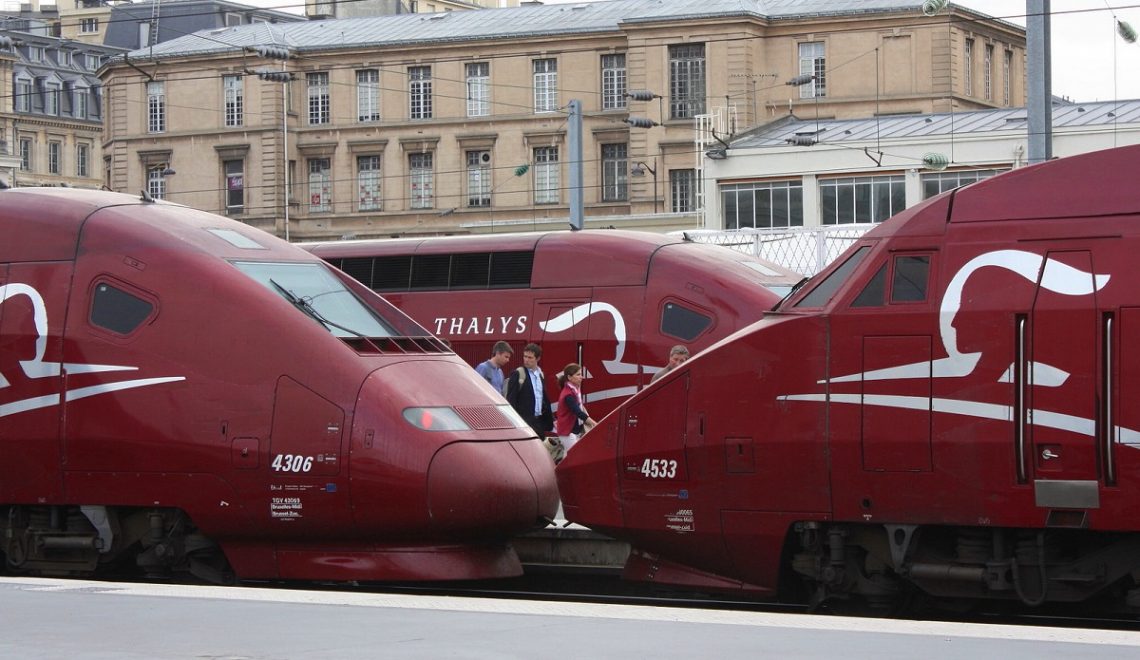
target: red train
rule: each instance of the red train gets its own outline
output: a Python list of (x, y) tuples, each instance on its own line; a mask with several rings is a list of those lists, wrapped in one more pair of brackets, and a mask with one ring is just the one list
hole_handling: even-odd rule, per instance
[[(802, 278), (793, 272), (725, 248), (646, 232), (614, 230), (333, 242), (301, 245), (377, 291), (436, 335), (448, 339), (456, 352), (473, 366), (487, 359), (496, 340), (506, 339), (517, 353), (509, 369), (521, 365), (521, 349), (530, 341), (543, 346), (542, 366), (552, 375), (571, 362), (585, 365), (588, 380), (583, 389), (596, 419), (642, 387), (667, 360), (670, 347), (681, 343), (697, 351), (757, 320)], [(553, 377), (547, 379), (551, 401), (558, 400)]]
[(139, 568), (154, 576), (185, 569), (205, 579), (405, 580), (501, 577), (522, 572), (508, 540), (556, 515), (558, 497), (551, 462), (543, 447), (517, 415), (436, 338), (372, 292), (301, 249), (234, 221), (171, 204), (113, 193), (54, 189), (12, 189), (0, 193), (0, 461), (0, 554), (9, 573), (80, 575)]
[(705, 351), (622, 405), (574, 447), (557, 471), (566, 518), (626, 540), (635, 548), (625, 572), (630, 579), (749, 590), (764, 597), (891, 607), (913, 597), (939, 602), (1019, 601), (1024, 604), (1102, 602), (1135, 612), (1140, 604), (1140, 297), (1136, 254), (1140, 251), (1140, 199), (1135, 190), (1138, 146), (1056, 160), (1009, 173), (935, 198), (896, 216), (873, 231), (758, 323)]

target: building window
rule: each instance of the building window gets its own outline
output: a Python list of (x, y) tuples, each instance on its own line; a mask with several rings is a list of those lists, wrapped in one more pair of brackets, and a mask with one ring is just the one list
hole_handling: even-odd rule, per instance
[(994, 176), (1005, 170), (987, 169), (984, 170), (941, 172), (925, 174), (921, 176), (923, 192), (923, 200), (947, 191)]
[(485, 116), (489, 115), (489, 63), (485, 62), (467, 63), (466, 68), (467, 102), (467, 117)]
[(560, 203), (559, 160), (558, 147), (554, 146), (538, 147), (533, 149), (534, 167), (534, 184), (535, 188), (534, 199), (534, 204), (556, 204)]
[(59, 115), (61, 86), (60, 83), (52, 82), (45, 85), (44, 110), (44, 114), (55, 116)]
[(244, 212), (244, 161), (240, 159), (228, 160), (223, 162), (225, 180), (226, 184), (226, 212), (230, 215), (240, 214)]
[(33, 89), (33, 83), (30, 79), (24, 78), (17, 78), (15, 85), (15, 110), (18, 112), (30, 112)]
[(467, 206), (475, 208), (491, 206), (491, 155), (489, 151), (466, 151), (467, 177)]
[(72, 63), (72, 52), (65, 50), (57, 51), (57, 59), (60, 66), (65, 67), (71, 67)]
[(799, 58), (799, 75), (812, 75), (813, 79), (810, 83), (800, 86), (799, 90), (800, 98), (814, 98), (826, 96), (826, 67), (825, 48), (823, 42), (807, 42), (798, 44)]
[(966, 39), (964, 43), (963, 70), (964, 87), (966, 96), (973, 96), (973, 63), (974, 43), (974, 39)]
[(1003, 83), (1004, 87), (1003, 94), (1003, 105), (1007, 107), (1011, 105), (1011, 74), (1013, 54), (1011, 50), (1005, 50), (1003, 61)]
[(993, 44), (986, 44), (984, 48), (983, 67), (983, 75), (984, 97), (985, 101), (992, 101), (993, 96), (992, 89), (992, 72), (994, 49)]
[(317, 158), (307, 160), (308, 170), (309, 204), (309, 211), (313, 213), (326, 212), (331, 211), (331, 169), (330, 158)]
[(166, 181), (163, 172), (166, 168), (165, 164), (148, 167), (147, 172), (147, 191), (153, 199), (164, 199), (166, 191)]
[(48, 173), (53, 174), (61, 174), (61, 155), (62, 143), (55, 141), (48, 142)]
[(243, 24), (243, 17), (241, 13), (226, 12), (224, 18), (226, 28), (227, 27), (239, 26)]
[(725, 185), (720, 187), (725, 229), (756, 228), (785, 228), (803, 225), (803, 189), (801, 181), (775, 181)]
[(358, 122), (370, 122), (380, 120), (380, 90), (379, 69), (367, 69), (356, 71), (358, 118)]
[(414, 119), (432, 119), (432, 74), (430, 66), (414, 66), (408, 68), (409, 100), (409, 118)]
[(821, 222), (825, 225), (881, 222), (904, 209), (906, 204), (904, 176), (900, 175), (890, 176), (854, 177), (820, 180), (821, 204)]
[(382, 211), (382, 198), (381, 157), (377, 155), (357, 156), (358, 209), (362, 211)]
[(78, 144), (76, 147), (76, 176), (81, 177), (85, 177), (89, 176), (89, 169), (90, 147), (86, 144)]
[(147, 82), (148, 114), (148, 133), (160, 133), (165, 132), (166, 126), (165, 99), (165, 86), (164, 82), (157, 81)]
[(536, 113), (555, 112), (558, 108), (557, 71), (557, 60), (550, 58), (533, 60), (534, 109)]
[(28, 60), (36, 63), (44, 61), (44, 48), (39, 46), (28, 46)]
[(91, 71), (95, 71), (101, 66), (101, 56), (94, 54), (85, 54), (85, 68)]
[(101, 106), (102, 86), (96, 85), (90, 88), (91, 98), (91, 103), (89, 107), (89, 116), (94, 119), (99, 119), (101, 116)]
[[(623, 143), (602, 145), (602, 201), (622, 201), (628, 199), (628, 181), (629, 165), (627, 153), (627, 144)], [(653, 192), (656, 198), (656, 191)]]
[(627, 85), (626, 54), (608, 54), (601, 57), (602, 77), (602, 110), (621, 109), (627, 108)]
[(226, 127), (238, 127), (243, 125), (243, 77), (238, 75), (227, 75), (223, 77), (224, 97), (224, 119)]
[(80, 34), (91, 34), (99, 32), (99, 18), (80, 18)]
[(20, 170), (26, 172), (32, 170), (33, 164), (33, 143), (31, 139), (27, 138), (20, 138), (19, 142), (20, 156)]
[(670, 88), (670, 116), (675, 119), (690, 118), (705, 113), (705, 44), (685, 44), (669, 46)]
[(90, 88), (84, 87), (76, 87), (72, 89), (73, 99), (73, 116), (78, 119), (88, 119), (89, 106)]
[(695, 212), (697, 208), (696, 199), (697, 188), (696, 183), (696, 171), (692, 169), (669, 170), (672, 211), (677, 213), (686, 212)]
[(433, 208), (434, 201), (433, 196), (433, 154), (429, 152), (409, 154), (410, 199), (412, 209), (428, 209)]
[(325, 72), (306, 73), (308, 102), (308, 125), (318, 125), (330, 123), (330, 105), (329, 74)]

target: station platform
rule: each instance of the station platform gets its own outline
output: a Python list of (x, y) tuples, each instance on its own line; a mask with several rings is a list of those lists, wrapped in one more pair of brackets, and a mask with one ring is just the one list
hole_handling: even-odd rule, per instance
[(660, 660), (724, 657), (885, 659), (921, 657), (925, 660), (995, 657), (1011, 660), (1050, 658), (1132, 659), (1140, 655), (1140, 633), (1134, 632), (920, 622), (823, 616), (519, 600), (373, 594), (362, 592), (140, 584), (25, 578), (0, 578), (0, 611), (3, 615), (0, 658), (99, 660), (169, 659), (452, 658), (561, 658), (576, 656), (622, 659), (648, 657)]

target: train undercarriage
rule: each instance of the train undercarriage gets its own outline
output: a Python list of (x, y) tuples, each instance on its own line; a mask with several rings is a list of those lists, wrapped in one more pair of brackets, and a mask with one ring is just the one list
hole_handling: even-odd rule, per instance
[(850, 611), (859, 610), (893, 613), (908, 610), (913, 603), (960, 609), (987, 602), (1034, 607), (1052, 604), (1094, 603), (1108, 612), (1140, 614), (1140, 534), (1097, 532), (1075, 529), (1026, 529), (893, 525), (830, 524), (809, 522), (797, 524), (789, 541), (791, 571), (798, 575), (807, 591), (799, 593), (815, 608)]
[(139, 577), (168, 580), (185, 573), (207, 582), (223, 584), (233, 583), (233, 575), (220, 548), (213, 542), (198, 532), (186, 515), (176, 509), (91, 506), (3, 505), (0, 509), (0, 552), (4, 574), (63, 577)]

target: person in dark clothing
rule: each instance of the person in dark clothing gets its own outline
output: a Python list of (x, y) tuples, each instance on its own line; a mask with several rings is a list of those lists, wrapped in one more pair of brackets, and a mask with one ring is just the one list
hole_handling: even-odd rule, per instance
[(553, 415), (549, 399), (546, 393), (543, 374), (538, 364), (542, 353), (541, 347), (534, 343), (529, 343), (523, 350), (523, 366), (510, 374), (506, 390), (506, 399), (523, 419), (541, 439), (553, 430)]

